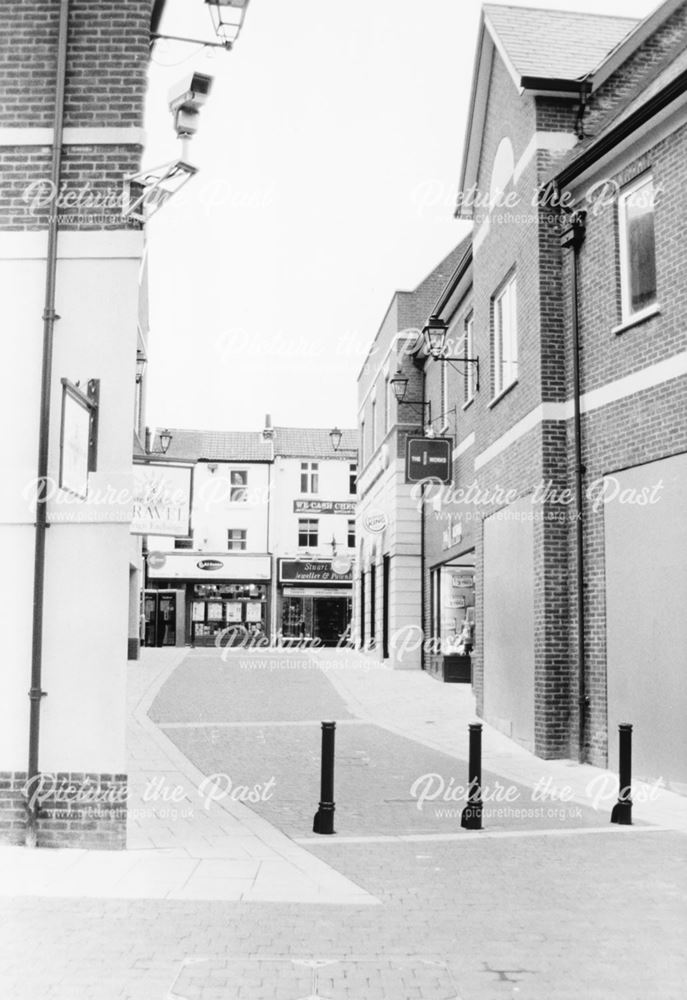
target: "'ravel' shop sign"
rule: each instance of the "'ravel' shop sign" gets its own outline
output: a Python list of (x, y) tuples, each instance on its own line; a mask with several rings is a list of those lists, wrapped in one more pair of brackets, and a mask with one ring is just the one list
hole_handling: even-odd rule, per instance
[(305, 561), (280, 559), (279, 576), (280, 582), (292, 583), (303, 582), (310, 582), (314, 583), (352, 581), (352, 568), (348, 569), (347, 573), (338, 574), (333, 571), (331, 560), (317, 560)]
[(341, 514), (342, 515), (354, 515), (357, 507), (354, 501), (309, 500), (294, 500), (293, 509), (295, 513)]

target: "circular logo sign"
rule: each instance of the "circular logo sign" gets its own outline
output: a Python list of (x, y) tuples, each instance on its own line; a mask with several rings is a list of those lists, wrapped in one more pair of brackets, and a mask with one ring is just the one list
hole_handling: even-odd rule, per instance
[(382, 512), (372, 512), (365, 517), (363, 523), (366, 530), (371, 532), (378, 533), (384, 531), (388, 524), (388, 519), (386, 514)]
[(346, 575), (350, 570), (352, 564), (350, 558), (341, 556), (333, 559), (331, 564), (332, 572), (337, 575)]
[(166, 564), (166, 556), (160, 552), (149, 552), (147, 558), (149, 569), (161, 569)]
[(209, 571), (217, 570), (222, 568), (224, 564), (221, 560), (211, 559), (204, 559), (197, 562), (197, 567), (202, 570)]

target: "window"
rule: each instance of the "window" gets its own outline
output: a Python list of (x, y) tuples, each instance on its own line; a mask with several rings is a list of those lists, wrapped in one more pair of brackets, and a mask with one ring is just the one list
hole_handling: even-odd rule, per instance
[(373, 399), (371, 406), (371, 453), (374, 453), (376, 446), (376, 400)]
[(513, 275), (494, 299), (494, 396), (498, 396), (509, 386), (517, 381), (518, 364), (517, 347), (517, 316), (516, 279)]
[(441, 422), (444, 423), (447, 421), (449, 407), (448, 402), (449, 397), (448, 374), (448, 365), (446, 361), (442, 360), (440, 363), (441, 367)]
[(360, 430), (360, 459), (361, 465), (364, 465), (365, 456), (366, 452), (365, 443), (365, 421), (361, 419)]
[(174, 538), (174, 546), (175, 550), (182, 549), (193, 549), (193, 540), (192, 536), (187, 538)]
[(318, 519), (302, 518), (298, 521), (298, 547), (308, 549), (317, 548), (318, 544)]
[(657, 302), (654, 217), (655, 195), (652, 177), (645, 175), (621, 192), (619, 199), (619, 219), (622, 319), (627, 320), (633, 318)]
[(230, 502), (247, 502), (247, 486), (248, 474), (247, 470), (234, 470), (230, 472)]
[(300, 489), (301, 493), (310, 494), (316, 494), (319, 490), (319, 463), (315, 462), (301, 462)]
[(355, 548), (355, 519), (348, 519), (347, 538), (347, 544), (348, 548)]
[(393, 424), (393, 411), (394, 393), (391, 384), (390, 377), (387, 377), (385, 384), (385, 432), (388, 432), (391, 428)]
[(351, 495), (355, 495), (357, 488), (357, 463), (349, 463), (349, 492)]
[(229, 529), (227, 533), (227, 547), (228, 551), (245, 551), (247, 546), (247, 533), (246, 529)]
[[(464, 353), (465, 358), (475, 358), (474, 331), (474, 318), (472, 312), (466, 317), (465, 324)], [(471, 364), (465, 366), (464, 385), (465, 403), (470, 401), (475, 397), (477, 378), (477, 373), (475, 365)]]

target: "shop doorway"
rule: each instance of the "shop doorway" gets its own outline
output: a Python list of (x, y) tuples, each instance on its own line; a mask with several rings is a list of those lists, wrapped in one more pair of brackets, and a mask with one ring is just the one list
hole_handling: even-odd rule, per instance
[(144, 595), (144, 646), (151, 647), (176, 646), (176, 592), (146, 591)]
[(348, 616), (347, 609), (348, 601), (344, 598), (318, 598), (314, 600), (315, 623), (315, 633), (323, 646), (336, 646), (346, 631), (348, 624)]

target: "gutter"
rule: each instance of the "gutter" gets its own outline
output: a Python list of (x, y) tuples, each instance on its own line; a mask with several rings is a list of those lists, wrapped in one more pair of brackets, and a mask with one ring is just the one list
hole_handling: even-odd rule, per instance
[(572, 162), (555, 175), (559, 189), (565, 186), (606, 154), (613, 151), (619, 143), (630, 136), (675, 100), (687, 91), (687, 69), (681, 73), (662, 90), (625, 119), (593, 142)]
[[(45, 559), (47, 520), (48, 470), (52, 369), (55, 320), (59, 318), (55, 313), (58, 225), (58, 211), (55, 205), (48, 222), (48, 237), (43, 324), (43, 343), (38, 454), (34, 568), (32, 649), (27, 787), (27, 825), (25, 842), (27, 847), (37, 847), (38, 807), (31, 793), (32, 783), (39, 773), (40, 702), (46, 693), (42, 689)], [(57, 48), (57, 60), (51, 174), (53, 190), (59, 190), (61, 177), (68, 38), (69, 0), (61, 0)]]

